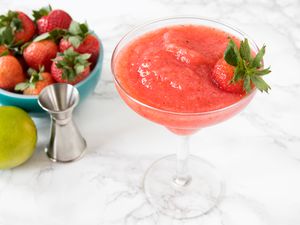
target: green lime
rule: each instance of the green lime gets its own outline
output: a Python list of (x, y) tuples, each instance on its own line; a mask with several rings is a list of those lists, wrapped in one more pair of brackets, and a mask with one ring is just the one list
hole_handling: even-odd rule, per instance
[(21, 164), (30, 158), (33, 153), (34, 152), (37, 140), (37, 132), (36, 127), (32, 119), (26, 112), (19, 108), (11, 106), (0, 106), (0, 169), (6, 169), (15, 167)]

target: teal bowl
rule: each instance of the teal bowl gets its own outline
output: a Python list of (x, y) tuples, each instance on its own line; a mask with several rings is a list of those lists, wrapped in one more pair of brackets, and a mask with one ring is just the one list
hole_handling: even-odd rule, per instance
[[(32, 115), (37, 117), (45, 115), (44, 111), (40, 107), (37, 100), (38, 96), (28, 96), (7, 91), (0, 88), (0, 105), (7, 105), (20, 107)], [(98, 59), (96, 64), (89, 76), (85, 79), (74, 86), (78, 89), (80, 96), (80, 102), (84, 101), (94, 90), (97, 84), (101, 74), (103, 62), (103, 46), (100, 40), (98, 39), (100, 43), (100, 50)]]

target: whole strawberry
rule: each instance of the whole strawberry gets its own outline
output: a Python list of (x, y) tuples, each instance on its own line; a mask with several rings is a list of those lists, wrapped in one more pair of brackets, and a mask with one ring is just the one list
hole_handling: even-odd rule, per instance
[(51, 60), (56, 57), (57, 52), (58, 50), (57, 46), (54, 41), (50, 40), (43, 40), (41, 41), (33, 42), (28, 45), (24, 50), (23, 52), (23, 56), (28, 66), (36, 70), (40, 70), (40, 67), (44, 66), (46, 71), (50, 71), (51, 66), (52, 62)]
[(10, 55), (8, 55), (0, 57), (0, 88), (8, 90), (13, 90), (16, 84), (17, 84), (24, 81), (25, 80), (25, 76), (23, 72), (22, 68), (19, 62), (15, 57)]
[(53, 61), (51, 68), (51, 73), (55, 81), (62, 83), (76, 84), (86, 78), (90, 73), (90, 64), (87, 60), (90, 56), (90, 54), (81, 54), (77, 52), (74, 51), (73, 48), (69, 48), (62, 53), (59, 53), (58, 55)]
[(224, 54), (224, 59), (222, 58), (217, 61), (211, 74), (212, 81), (222, 90), (234, 93), (241, 94), (249, 93), (254, 86), (262, 92), (268, 92), (270, 86), (261, 77), (271, 72), (270, 68), (262, 69), (262, 60), (265, 53), (265, 46), (262, 47), (258, 52), (255, 57), (252, 57), (251, 50), (247, 39), (246, 39), (240, 43), (240, 48), (238, 48), (234, 41), (231, 38), (230, 40)]
[(38, 32), (40, 34), (44, 33), (49, 32), (55, 29), (68, 29), (72, 21), (72, 17), (66, 12), (62, 10), (56, 9), (58, 10), (52, 10), (50, 5), (49, 7), (45, 7), (37, 11), (33, 11), (33, 15), (35, 19), (37, 24)]
[(31, 68), (28, 69), (28, 74), (30, 77), (30, 79), (25, 82), (20, 83), (15, 86), (15, 91), (23, 91), (23, 94), (26, 95), (37, 95), (47, 86), (54, 83), (54, 81), (50, 73), (48, 72), (44, 72), (44, 68), (42, 67), (39, 72)]
[(63, 38), (61, 40), (59, 44), (59, 51), (62, 52), (71, 47), (73, 47), (75, 51), (80, 53), (82, 54), (86, 53), (91, 54), (91, 58), (90, 56), (89, 61), (90, 62), (92, 67), (97, 63), (98, 55), (99, 57), (100, 44), (96, 36), (93, 35), (89, 33), (88, 25), (84, 23), (80, 24), (74, 21), (73, 20), (69, 28), (68, 34)]
[(3, 37), (5, 40), (5, 44), (12, 46), (13, 45), (19, 45), (28, 41), (34, 36), (35, 32), (35, 25), (33, 21), (24, 13), (19, 11), (7, 11), (9, 12), (5, 15), (0, 16), (0, 22), (1, 34), (5, 37)]

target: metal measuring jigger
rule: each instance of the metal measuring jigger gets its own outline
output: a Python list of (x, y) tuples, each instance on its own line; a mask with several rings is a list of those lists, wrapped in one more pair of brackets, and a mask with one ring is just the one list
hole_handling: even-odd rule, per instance
[(51, 135), (49, 143), (45, 150), (48, 156), (52, 161), (59, 162), (71, 162), (76, 160), (80, 158), (86, 150), (87, 146), (85, 139), (81, 135), (76, 125), (72, 119), (72, 113), (74, 109), (78, 104), (79, 100), (79, 93), (77, 89), (73, 86), (69, 84), (61, 83), (57, 83), (48, 86), (43, 89), (38, 98), (38, 102), (41, 107), (50, 114), (51, 118)]

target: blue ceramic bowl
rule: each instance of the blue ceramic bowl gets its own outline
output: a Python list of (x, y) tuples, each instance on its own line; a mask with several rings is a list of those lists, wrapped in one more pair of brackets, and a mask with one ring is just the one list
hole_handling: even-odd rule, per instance
[[(44, 112), (39, 105), (37, 101), (38, 96), (28, 96), (20, 94), (13, 93), (2, 89), (0, 87), (0, 105), (7, 105), (20, 107), (29, 113), (33, 116), (42, 116), (43, 112)], [(80, 101), (82, 101), (87, 98), (88, 95), (92, 93), (96, 86), (101, 74), (103, 61), (103, 45), (102, 45), (100, 40), (98, 39), (100, 43), (100, 50), (98, 59), (97, 63), (93, 69), (89, 76), (82, 81), (75, 85), (75, 86), (78, 90), (80, 95)]]

